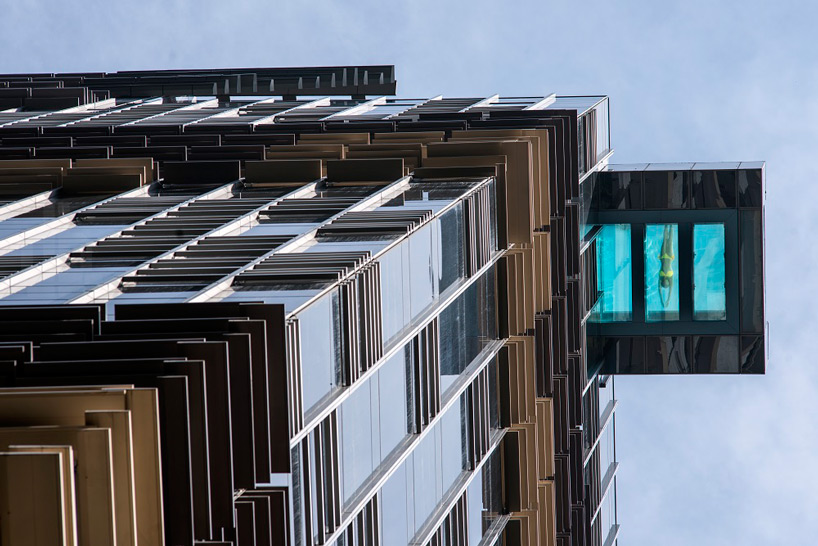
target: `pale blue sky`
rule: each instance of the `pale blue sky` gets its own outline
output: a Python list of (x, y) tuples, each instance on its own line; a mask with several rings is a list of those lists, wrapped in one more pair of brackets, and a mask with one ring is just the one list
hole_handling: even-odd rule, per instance
[(814, 232), (817, 223), (814, 149), (818, 124), (818, 50), (815, 40), (818, 3), (805, 0), (751, 1), (513, 1), (313, 2), (50, 1), (0, 0), (0, 71), (111, 71), (128, 69), (356, 64), (397, 64), (398, 88), (402, 96), (460, 95), (609, 94), (615, 162), (749, 160), (767, 160), (767, 318), (771, 325), (770, 359), (765, 377), (690, 377), (622, 378), (616, 382), (618, 398), (619, 514), (622, 546), (731, 545), (810, 545), (818, 534), (818, 440), (814, 428), (818, 417), (818, 372), (810, 357), (818, 282)]

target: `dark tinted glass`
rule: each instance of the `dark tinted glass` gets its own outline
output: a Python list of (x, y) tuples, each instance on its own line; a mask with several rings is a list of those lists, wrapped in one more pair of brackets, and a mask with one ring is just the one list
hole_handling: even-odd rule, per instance
[(695, 171), (691, 173), (692, 179), (692, 207), (697, 208), (734, 208), (736, 204), (736, 172), (731, 170), (712, 170), (708, 171)]
[(642, 209), (641, 193), (642, 173), (636, 172), (599, 172), (596, 184), (597, 201), (596, 205), (599, 210), (624, 209)]
[(589, 337), (589, 345), (594, 346), (594, 358), (597, 362), (602, 361), (602, 368), (601, 373), (642, 374), (646, 373), (645, 350), (645, 338), (638, 336), (630, 336), (626, 337)]
[(440, 248), (441, 260), (439, 272), (439, 291), (442, 292), (456, 281), (465, 275), (464, 242), (463, 211), (463, 205), (458, 203), (455, 207), (443, 214), (440, 218)]
[(484, 517), (491, 519), (503, 513), (504, 510), (502, 492), (503, 485), (502, 464), (500, 453), (500, 449), (496, 449), (488, 458), (484, 464), (482, 472), (483, 486), (483, 501)]
[(760, 211), (745, 210), (740, 212), (740, 257), (741, 277), (740, 281), (741, 299), (741, 332), (763, 333), (763, 267), (762, 244), (762, 217)]
[(738, 345), (738, 336), (698, 336), (693, 338), (693, 349), (695, 373), (737, 373), (739, 364)]
[(738, 170), (738, 183), (739, 205), (742, 207), (762, 207), (762, 173), (760, 169), (754, 169), (750, 170)]
[(441, 391), (444, 395), (447, 389), (483, 349), (488, 343), (496, 338), (494, 270), (490, 269), (485, 275), (472, 285), (439, 315)]
[(765, 354), (764, 341), (762, 336), (742, 336), (741, 365), (741, 373), (762, 374), (765, 372)]
[(498, 400), (499, 396), (497, 374), (498, 376), (498, 366), (497, 357), (495, 357), (489, 365), (488, 375), (489, 377), (489, 409), (490, 427), (496, 429), (500, 429), (500, 418)]
[(671, 336), (650, 336), (645, 338), (646, 348), (646, 373), (688, 373), (692, 372), (691, 363), (689, 341), (687, 337)]
[(690, 199), (689, 194), (689, 183), (687, 173), (683, 171), (645, 171), (643, 175), (644, 193), (644, 205), (646, 209), (675, 209), (688, 208)]

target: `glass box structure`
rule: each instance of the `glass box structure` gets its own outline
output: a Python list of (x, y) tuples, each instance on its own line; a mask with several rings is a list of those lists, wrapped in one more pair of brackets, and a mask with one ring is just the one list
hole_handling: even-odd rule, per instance
[[(614, 374), (653, 371), (763, 371), (762, 167), (611, 167), (608, 98), (558, 96), (397, 99), (393, 66), (345, 67), (0, 75), (0, 505), (0, 543), (18, 544), (36, 535), (40, 544), (119, 545), (461, 546), (503, 544), (612, 546), (617, 543)], [(668, 351), (667, 363), (656, 369), (649, 351)], [(716, 355), (714, 369), (699, 361), (702, 354)]]
[(763, 227), (764, 164), (759, 162), (711, 163), (612, 165), (594, 174), (585, 191), (586, 243), (596, 245), (598, 302), (592, 313), (589, 331), (592, 357), (605, 373), (764, 373), (764, 350)]

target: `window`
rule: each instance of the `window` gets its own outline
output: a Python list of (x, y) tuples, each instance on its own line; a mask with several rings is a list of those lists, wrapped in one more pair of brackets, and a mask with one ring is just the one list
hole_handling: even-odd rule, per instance
[(694, 284), (693, 291), (693, 314), (694, 320), (726, 320), (725, 258), (725, 229), (724, 224), (695, 224), (693, 228), (693, 280)]
[(678, 245), (678, 224), (648, 224), (646, 225), (644, 245), (645, 295), (646, 322), (675, 320), (679, 320), (679, 268)]
[(597, 237), (597, 288), (601, 295), (593, 313), (593, 320), (597, 322), (605, 322), (628, 321), (632, 319), (632, 267), (631, 244), (631, 226), (626, 224), (603, 225)]
[(299, 313), (301, 338), (301, 355), (303, 386), (303, 405), (306, 412), (334, 390), (338, 386), (339, 364), (339, 343), (337, 338), (340, 325), (338, 303), (338, 294), (337, 290), (321, 298)]

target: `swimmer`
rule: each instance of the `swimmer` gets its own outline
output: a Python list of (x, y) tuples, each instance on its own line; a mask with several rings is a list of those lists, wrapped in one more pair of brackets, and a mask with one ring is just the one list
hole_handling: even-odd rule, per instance
[(661, 267), (659, 273), (658, 286), (659, 296), (663, 307), (667, 307), (670, 302), (674, 283), (673, 280), (674, 273), (672, 267), (672, 263), (674, 259), (674, 255), (672, 233), (672, 228), (669, 224), (664, 226), (663, 240), (660, 253), (658, 257), (661, 263)]

